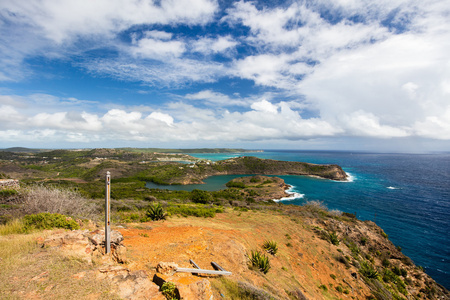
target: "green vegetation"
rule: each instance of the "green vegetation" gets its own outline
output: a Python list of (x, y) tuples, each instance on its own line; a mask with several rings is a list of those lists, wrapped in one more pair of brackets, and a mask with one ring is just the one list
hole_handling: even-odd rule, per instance
[(225, 185), (229, 188), (244, 188), (246, 187), (244, 183), (242, 182), (238, 182), (233, 180), (229, 182)]
[(337, 232), (330, 232), (327, 237), (329, 242), (334, 245), (339, 245), (340, 241), (336, 233)]
[(259, 270), (265, 274), (269, 271), (270, 267), (270, 263), (269, 258), (258, 250), (252, 250), (251, 252), (250, 259), (251, 265)]
[(189, 216), (202, 217), (206, 218), (209, 217), (214, 217), (216, 213), (223, 213), (224, 209), (221, 207), (214, 206), (196, 205), (176, 204), (178, 205), (171, 205), (167, 207), (168, 213), (171, 215), (179, 215), (185, 217)]
[(9, 197), (14, 196), (18, 194), (18, 191), (14, 189), (1, 189), (0, 192), (0, 199)]
[(60, 214), (54, 213), (40, 213), (38, 214), (26, 215), (23, 219), (24, 226), (26, 231), (34, 229), (44, 229), (61, 228), (73, 230), (80, 228), (79, 224), (72, 219), (66, 216)]
[(278, 251), (278, 247), (277, 242), (273, 241), (265, 241), (262, 247), (265, 251), (272, 255), (275, 255)]
[(205, 204), (209, 203), (212, 201), (212, 197), (211, 194), (206, 191), (195, 189), (191, 192), (191, 199), (194, 203)]
[(376, 269), (370, 263), (366, 261), (362, 261), (361, 264), (359, 271), (364, 277), (369, 278), (378, 278), (379, 275)]
[(147, 211), (146, 216), (153, 221), (165, 220), (167, 215), (164, 211), (160, 203), (158, 203), (156, 204), (150, 205)]
[(175, 284), (169, 281), (163, 283), (160, 289), (162, 293), (166, 298), (166, 299), (171, 300), (180, 299), (178, 295), (178, 292)]

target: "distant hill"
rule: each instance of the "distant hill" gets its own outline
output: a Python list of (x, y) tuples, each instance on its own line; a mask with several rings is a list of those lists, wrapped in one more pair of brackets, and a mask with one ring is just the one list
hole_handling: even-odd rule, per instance
[(49, 151), (49, 149), (36, 149), (21, 147), (12, 147), (10, 148), (0, 149), (0, 151), (7, 152), (24, 153), (39, 153)]
[(235, 153), (258, 152), (262, 152), (262, 150), (252, 150), (240, 149), (218, 148), (207, 148), (185, 149), (173, 149), (153, 148), (117, 148), (117, 149), (126, 151), (135, 152), (144, 152), (167, 153)]

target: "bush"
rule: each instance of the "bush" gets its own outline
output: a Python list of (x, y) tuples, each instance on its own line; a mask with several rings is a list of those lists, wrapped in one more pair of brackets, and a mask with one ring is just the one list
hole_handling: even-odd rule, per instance
[(164, 282), (160, 289), (162, 293), (167, 299), (171, 300), (175, 299), (179, 299), (177, 289), (175, 284), (171, 282), (167, 281), (168, 282)]
[(278, 249), (277, 242), (273, 241), (265, 241), (262, 247), (265, 250), (269, 253), (273, 255), (275, 255), (277, 253)]
[(337, 236), (336, 232), (330, 232), (328, 235), (328, 241), (332, 244), (337, 246), (338, 244), (339, 246), (340, 241)]
[(209, 203), (212, 201), (212, 197), (211, 194), (206, 191), (195, 189), (191, 192), (191, 199), (194, 203), (205, 204)]
[(378, 273), (370, 263), (366, 261), (363, 261), (359, 270), (362, 275), (368, 278), (378, 278)]
[(261, 271), (265, 274), (269, 271), (270, 267), (270, 262), (268, 257), (264, 254), (257, 250), (253, 251), (252, 249), (250, 259), (252, 265)]
[(365, 245), (366, 245), (368, 240), (367, 237), (361, 237), (360, 240), (360, 244), (364, 246)]
[(31, 229), (44, 229), (61, 228), (73, 230), (80, 228), (79, 224), (73, 220), (73, 219), (63, 215), (55, 213), (38, 213), (40, 214), (35, 214), (24, 216), (23, 220), (25, 228), (27, 231)]
[(167, 215), (164, 211), (160, 203), (158, 203), (154, 205), (150, 205), (146, 213), (146, 216), (153, 221), (164, 220), (165, 220)]
[(244, 183), (243, 182), (239, 182), (235, 181), (232, 180), (225, 184), (229, 188), (244, 188), (246, 187)]
[(53, 186), (33, 185), (21, 191), (21, 193), (24, 199), (24, 203), (23, 207), (26, 214), (38, 214), (44, 212), (75, 216), (82, 218), (91, 218), (95, 212), (95, 206), (88, 202), (86, 198), (82, 197), (80, 193), (74, 190), (68, 189), (60, 189)]

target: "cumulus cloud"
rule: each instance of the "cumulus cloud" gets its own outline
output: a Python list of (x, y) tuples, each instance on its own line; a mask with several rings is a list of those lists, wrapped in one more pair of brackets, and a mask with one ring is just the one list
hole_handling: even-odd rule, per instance
[[(173, 88), (164, 101), (153, 101), (150, 96), (144, 107), (109, 104), (109, 109), (99, 108), (95, 100), (82, 100), (69, 96), (63, 98), (43, 93), (26, 96), (0, 95), (0, 112), (1, 136), (10, 141), (33, 135), (78, 142), (95, 140), (236, 141), (296, 140), (320, 137), (350, 137), (393, 138), (418, 137), (446, 140), (450, 139), (450, 110), (448, 103), (450, 92), (450, 26), (449, 22), (450, 6), (448, 0), (406, 1), (397, 0), (363, 1), (289, 1), (278, 6), (251, 1), (233, 2), (226, 11), (219, 11), (218, 1), (210, 0), (128, 1), (123, 0), (77, 1), (7, 1), (0, 2), (0, 80), (19, 80), (31, 74), (32, 66), (25, 64), (26, 59), (40, 57), (60, 61), (77, 57), (75, 66), (90, 75), (141, 84), (140, 91), (148, 87), (159, 91)], [(106, 55), (91, 55), (107, 49)], [(219, 25), (221, 30), (209, 30)]]

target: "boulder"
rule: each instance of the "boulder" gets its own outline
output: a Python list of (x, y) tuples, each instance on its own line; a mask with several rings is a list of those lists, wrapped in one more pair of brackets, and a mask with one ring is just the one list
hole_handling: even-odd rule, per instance
[(43, 242), (43, 247), (57, 247), (61, 249), (65, 255), (79, 257), (92, 264), (92, 258), (103, 260), (103, 259), (110, 260), (120, 263), (124, 263), (127, 261), (126, 256), (126, 247), (122, 244), (123, 236), (117, 231), (113, 230), (111, 233), (111, 257), (105, 257), (105, 238), (103, 230), (98, 230), (91, 232), (87, 230), (75, 230), (73, 231), (67, 231), (60, 233), (54, 234), (46, 238)]
[(175, 263), (171, 262), (159, 262), (156, 268), (156, 271), (161, 274), (166, 275), (173, 275), (176, 271), (178, 267), (179, 266)]
[(159, 290), (159, 286), (152, 282), (145, 272), (144, 270), (136, 271), (131, 271), (128, 269), (121, 266), (106, 266), (108, 267), (99, 268), (97, 278), (111, 281), (112, 285), (120, 298), (127, 299), (147, 299), (164, 300), (166, 299)]
[(162, 286), (166, 282), (170, 282), (174, 283), (177, 289), (180, 299), (213, 300), (214, 298), (210, 282), (206, 279), (193, 276), (192, 275), (180, 277), (176, 276), (164, 275), (158, 273), (154, 275), (153, 280), (158, 286)]

